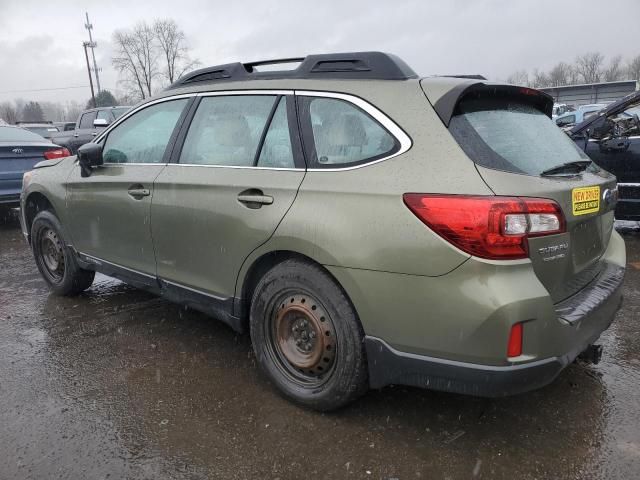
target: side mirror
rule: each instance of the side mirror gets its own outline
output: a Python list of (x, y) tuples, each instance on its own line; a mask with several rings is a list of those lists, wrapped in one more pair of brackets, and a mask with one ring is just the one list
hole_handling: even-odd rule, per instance
[(81, 176), (86, 177), (90, 176), (93, 167), (99, 166), (103, 164), (102, 147), (101, 145), (93, 143), (87, 143), (78, 148), (77, 156), (81, 170)]
[(109, 125), (109, 121), (105, 119), (95, 119), (93, 122), (93, 126), (97, 128), (104, 128), (108, 126)]

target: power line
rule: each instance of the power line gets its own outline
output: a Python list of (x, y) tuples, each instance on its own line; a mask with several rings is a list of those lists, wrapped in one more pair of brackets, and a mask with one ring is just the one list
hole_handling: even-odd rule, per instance
[(0, 91), (0, 94), (13, 93), (23, 93), (34, 92), (47, 91), (62, 90), (71, 89), (88, 88), (90, 85), (83, 85), (79, 86), (74, 86), (60, 87), (48, 88), (34, 89), (14, 90)]

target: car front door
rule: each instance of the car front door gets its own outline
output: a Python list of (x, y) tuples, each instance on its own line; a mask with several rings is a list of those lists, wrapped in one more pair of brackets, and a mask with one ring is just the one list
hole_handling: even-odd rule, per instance
[(296, 124), (293, 92), (261, 92), (261, 94), (212, 94), (201, 97), (189, 126), (181, 132), (172, 161), (156, 180), (151, 211), (153, 240), (157, 259), (157, 274), (164, 288), (169, 292), (176, 289), (206, 297), (211, 302), (229, 300), (234, 295), (236, 279), (243, 262), (252, 251), (269, 239), (293, 202), (305, 173), (305, 169)]
[(153, 181), (165, 167), (170, 153), (170, 147), (183, 117), (189, 98), (181, 98), (149, 105), (139, 110), (114, 127), (98, 143), (102, 144), (104, 165), (93, 169), (90, 177), (82, 177), (79, 166), (75, 167), (68, 180), (69, 231), (74, 245), (79, 253), (94, 263), (107, 264), (132, 272), (155, 278), (155, 260), (150, 227), (150, 206), (154, 194)]
[(73, 133), (68, 145), (72, 153), (76, 153), (78, 148), (82, 145), (89, 142), (94, 138), (92, 134), (94, 130), (93, 123), (97, 116), (97, 110), (89, 111), (82, 114), (78, 127)]

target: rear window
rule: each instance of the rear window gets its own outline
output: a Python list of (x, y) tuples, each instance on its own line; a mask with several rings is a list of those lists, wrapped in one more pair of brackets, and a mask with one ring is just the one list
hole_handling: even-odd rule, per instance
[(477, 164), (485, 167), (509, 172), (536, 175), (547, 169), (569, 162), (589, 159), (565, 133), (555, 125), (553, 121), (537, 108), (519, 100), (506, 97), (490, 98), (465, 98), (459, 103), (449, 125), (449, 130), (468, 156)]
[(47, 136), (52, 134), (58, 132), (58, 129), (54, 127), (24, 127), (28, 130), (39, 135), (43, 136)]
[(45, 141), (43, 137), (27, 130), (22, 128), (10, 127), (4, 127), (0, 126), (0, 142), (19, 142), (23, 141), (28, 142), (40, 142)]

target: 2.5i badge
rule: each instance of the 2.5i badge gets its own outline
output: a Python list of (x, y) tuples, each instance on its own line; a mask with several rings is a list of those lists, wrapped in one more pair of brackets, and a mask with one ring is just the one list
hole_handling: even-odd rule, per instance
[(581, 215), (596, 212), (598, 212), (600, 208), (600, 186), (593, 186), (591, 187), (586, 187), (576, 188), (572, 190), (572, 206), (574, 215)]

